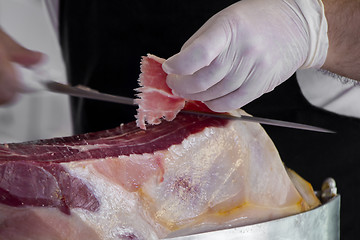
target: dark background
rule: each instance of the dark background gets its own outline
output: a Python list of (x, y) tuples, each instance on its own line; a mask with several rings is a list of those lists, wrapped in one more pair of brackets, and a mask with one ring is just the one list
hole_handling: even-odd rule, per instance
[[(213, 15), (236, 1), (123, 1), (116, 0), (98, 1), (91, 0), (82, 1), (62, 0), (61, 5), (61, 42), (64, 56), (68, 71), (68, 79), (73, 85), (82, 84), (106, 93), (134, 97), (134, 90), (138, 85), (137, 81), (140, 71), (140, 57), (150, 53), (167, 58), (178, 52), (185, 41), (208, 19)], [(253, 115), (310, 124), (336, 130), (338, 134), (328, 134), (274, 127), (264, 126), (277, 147), (285, 165), (293, 169), (312, 184), (315, 189), (320, 190), (322, 182), (328, 177), (332, 177), (337, 181), (338, 191), (342, 196), (341, 213), (341, 239), (356, 239), (357, 228), (360, 224), (358, 199), (360, 190), (359, 164), (360, 156), (360, 123), (358, 119), (347, 118), (312, 107), (301, 94), (294, 75), (288, 81), (267, 94), (244, 107), (246, 111)], [(134, 107), (88, 100), (72, 99), (74, 127), (75, 133), (80, 133), (108, 129), (133, 120), (136, 112)]]

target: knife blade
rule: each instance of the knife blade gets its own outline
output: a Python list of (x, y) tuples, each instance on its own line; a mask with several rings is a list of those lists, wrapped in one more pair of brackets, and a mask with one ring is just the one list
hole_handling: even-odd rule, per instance
[[(126, 97), (121, 96), (117, 96), (100, 92), (81, 85), (77, 86), (72, 86), (49, 80), (45, 80), (47, 81), (42, 81), (43, 86), (49, 91), (57, 93), (65, 94), (76, 97), (92, 99), (110, 102), (129, 105), (138, 105), (134, 103), (134, 99)], [(335, 133), (334, 131), (319, 127), (305, 124), (273, 119), (243, 115), (239, 116), (234, 116), (226, 114), (210, 113), (182, 110), (181, 113), (192, 114), (221, 118), (251, 122), (275, 126), (291, 128), (318, 132), (327, 133)]]

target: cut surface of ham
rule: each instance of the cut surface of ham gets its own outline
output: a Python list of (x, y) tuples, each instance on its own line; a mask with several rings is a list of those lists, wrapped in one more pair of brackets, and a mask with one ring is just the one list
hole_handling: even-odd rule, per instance
[(269, 220), (301, 212), (317, 206), (319, 202), (313, 193), (311, 185), (303, 184), (304, 188), (299, 192), (290, 179), (275, 147), (271, 140), (259, 124), (197, 116), (188, 114), (178, 114), (172, 122), (164, 121), (158, 125), (149, 125), (145, 131), (137, 127), (135, 122), (124, 124), (115, 129), (75, 136), (21, 143), (0, 145), (0, 240), (38, 239), (100, 239), (104, 240), (123, 239), (156, 239), (250, 224)]

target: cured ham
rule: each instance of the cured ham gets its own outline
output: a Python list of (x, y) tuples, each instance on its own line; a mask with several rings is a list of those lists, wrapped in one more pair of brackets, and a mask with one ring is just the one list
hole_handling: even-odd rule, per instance
[(142, 129), (146, 130), (146, 123), (151, 124), (159, 124), (163, 118), (164, 119), (171, 122), (181, 110), (192, 110), (204, 112), (212, 112), (203, 102), (188, 100), (174, 95), (166, 83), (167, 74), (162, 70), (162, 63), (166, 60), (150, 54), (146, 56), (142, 57), (141, 66), (141, 73), (138, 80), (140, 87), (136, 89), (138, 92), (137, 97), (139, 98), (134, 101), (139, 106), (136, 117), (138, 126)]
[[(145, 131), (137, 127), (135, 122), (124, 124), (115, 129), (75, 136), (21, 143), (0, 145), (0, 240), (40, 239), (89, 239), (93, 240), (134, 239), (156, 239), (249, 224), (286, 216), (308, 210), (320, 204), (308, 183), (295, 186), (289, 177), (274, 145), (261, 126), (257, 124), (184, 114), (179, 114), (172, 122), (164, 121), (158, 125), (149, 125)], [(292, 178), (299, 178), (296, 174), (292, 174)]]
[(141, 73), (138, 81), (140, 86), (137, 90), (139, 92), (136, 96), (140, 97), (134, 101), (139, 105), (136, 117), (138, 126), (143, 129), (146, 129), (146, 123), (153, 124), (159, 124), (163, 118), (169, 121), (172, 121), (180, 110), (184, 108), (186, 99), (173, 95), (172, 90), (166, 85), (166, 78), (167, 74), (162, 70), (162, 64), (165, 60), (150, 54), (147, 56), (142, 58), (141, 65)]
[[(75, 240), (79, 239), (102, 240), (125, 239), (156, 239), (245, 225), (278, 218), (308, 210), (320, 204), (310, 184), (293, 172), (284, 167), (273, 143), (259, 124), (179, 113), (181, 109), (201, 111), (211, 111), (201, 102), (187, 101), (172, 94), (166, 83), (166, 75), (161, 68), (162, 59), (149, 55), (142, 60), (139, 92), (137, 122), (123, 124), (116, 129), (74, 136), (21, 143), (0, 145), (0, 240), (34, 239), (38, 240), (59, 239)], [(144, 132), (146, 123), (157, 124), (148, 126)], [(239, 110), (238, 114), (247, 114)], [(168, 121), (161, 122), (162, 117)]]

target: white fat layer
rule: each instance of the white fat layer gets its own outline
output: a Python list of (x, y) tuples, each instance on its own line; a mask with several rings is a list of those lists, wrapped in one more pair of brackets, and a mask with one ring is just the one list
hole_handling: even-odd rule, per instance
[[(231, 225), (243, 225), (259, 221), (269, 220), (275, 217), (284, 216), (299, 211), (298, 203), (301, 201), (301, 197), (296, 190), (288, 176), (274, 144), (259, 124), (233, 121), (226, 128), (208, 128), (200, 133), (191, 135), (180, 145), (175, 145), (170, 147), (166, 156), (164, 181), (160, 184), (153, 182), (148, 182), (143, 190), (154, 202), (152, 211), (155, 219), (164, 223), (171, 229), (175, 229), (180, 226), (189, 226), (196, 225), (196, 218), (201, 217), (212, 228), (216, 224), (219, 228)], [(228, 211), (243, 206), (243, 212), (236, 210), (236, 220), (228, 219), (229, 215), (224, 214), (224, 217), (213, 217), (213, 211)], [(207, 214), (208, 218), (204, 218)]]
[[(115, 184), (102, 176), (93, 168), (91, 164), (87, 164), (81, 163), (73, 163), (67, 164), (67, 169), (71, 175), (76, 176), (87, 184), (94, 194), (100, 203), (100, 207), (97, 212), (93, 212), (79, 208), (71, 210), (77, 214), (93, 229), (98, 233), (101, 239), (108, 240), (119, 239), (119, 236), (124, 236), (133, 234), (141, 239), (142, 237), (146, 237), (146, 239), (158, 239), (157, 235), (154, 231), (152, 226), (147, 221), (146, 212), (140, 207), (139, 197), (137, 193), (127, 191), (119, 185)], [(96, 161), (103, 161), (106, 165), (106, 159)]]

